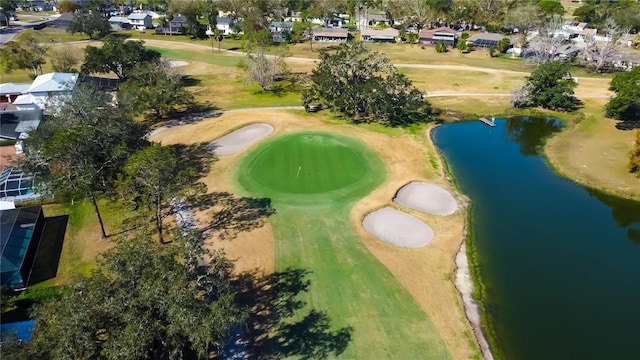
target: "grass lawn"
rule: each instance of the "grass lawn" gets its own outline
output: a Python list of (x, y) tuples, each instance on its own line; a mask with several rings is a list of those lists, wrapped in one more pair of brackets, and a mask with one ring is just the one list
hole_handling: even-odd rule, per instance
[(270, 219), (275, 239), (275, 270), (283, 270), (289, 267), (310, 270), (311, 288), (305, 299), (311, 307), (328, 312), (335, 326), (352, 326), (354, 330), (352, 342), (343, 355), (344, 358), (364, 358), (445, 359), (450, 357), (443, 340), (429, 318), (416, 301), (381, 262), (372, 255), (358, 238), (350, 218), (351, 209), (355, 201), (379, 185), (385, 177), (386, 170), (378, 156), (358, 141), (343, 136), (312, 132), (304, 132), (284, 135), (262, 144), (243, 159), (236, 176), (240, 184), (255, 196), (272, 196), (277, 214)]

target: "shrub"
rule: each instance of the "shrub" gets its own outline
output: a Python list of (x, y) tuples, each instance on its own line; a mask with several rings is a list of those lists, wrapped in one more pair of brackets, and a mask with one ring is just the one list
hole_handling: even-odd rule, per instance
[(436, 52), (441, 53), (446, 53), (448, 50), (447, 46), (441, 41), (439, 41), (435, 46), (435, 48)]

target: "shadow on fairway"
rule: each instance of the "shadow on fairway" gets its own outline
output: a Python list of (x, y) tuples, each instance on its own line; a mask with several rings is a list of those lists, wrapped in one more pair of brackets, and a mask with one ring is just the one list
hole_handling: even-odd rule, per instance
[(295, 356), (305, 359), (324, 359), (332, 354), (336, 356), (344, 352), (351, 340), (353, 330), (350, 326), (332, 330), (331, 321), (326, 313), (312, 309), (303, 316), (297, 312), (307, 304), (298, 299), (298, 295), (309, 290), (310, 282), (306, 277), (309, 271), (297, 268), (289, 268), (283, 271), (265, 275), (256, 271), (242, 273), (235, 282), (239, 289), (237, 300), (240, 305), (249, 309), (246, 332), (249, 340), (245, 348), (252, 359), (277, 359)]
[(216, 233), (218, 239), (223, 240), (230, 240), (234, 238), (241, 232), (249, 231), (261, 227), (265, 224), (268, 217), (276, 213), (269, 198), (237, 197), (229, 192), (215, 192), (213, 193), (204, 195), (197, 200), (196, 205), (199, 210), (210, 210), (207, 214), (206, 225), (202, 231), (204, 232), (211, 231)]

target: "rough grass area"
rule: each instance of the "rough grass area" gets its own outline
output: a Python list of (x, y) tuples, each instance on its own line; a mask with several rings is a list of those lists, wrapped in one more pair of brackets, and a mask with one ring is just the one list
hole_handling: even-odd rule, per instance
[(585, 107), (581, 110), (584, 115), (584, 120), (569, 123), (567, 129), (549, 140), (546, 149), (546, 153), (551, 163), (559, 173), (587, 186), (628, 198), (640, 199), (640, 178), (628, 172), (628, 165), (630, 154), (635, 138), (635, 131), (618, 130), (615, 126), (617, 121), (605, 118), (603, 108), (606, 103), (607, 99), (590, 99), (585, 102)]
[(312, 286), (305, 300), (311, 306), (328, 312), (336, 326), (353, 326), (353, 341), (344, 354), (344, 358), (381, 358), (444, 359), (450, 356), (437, 330), (419, 305), (383, 265), (359, 241), (349, 217), (353, 202), (381, 183), (385, 173), (384, 166), (375, 154), (353, 139), (326, 133), (304, 132), (285, 135), (263, 144), (242, 160), (237, 178), (255, 196), (272, 196), (278, 214), (270, 219), (275, 238), (275, 269), (300, 268), (311, 271)]

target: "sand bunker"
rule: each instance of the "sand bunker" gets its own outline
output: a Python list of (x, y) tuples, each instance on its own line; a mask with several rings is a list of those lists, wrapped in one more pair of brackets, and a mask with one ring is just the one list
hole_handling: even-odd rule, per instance
[(178, 67), (182, 67), (188, 65), (188, 62), (182, 61), (169, 61), (169, 66), (172, 68)]
[(430, 242), (434, 235), (433, 230), (427, 225), (418, 219), (404, 212), (389, 207), (385, 207), (368, 214), (363, 220), (363, 226), (369, 233), (386, 242), (399, 246), (413, 248), (424, 246)]
[(243, 127), (213, 141), (207, 146), (207, 150), (217, 155), (226, 155), (233, 154), (242, 150), (255, 141), (270, 134), (273, 130), (272, 125), (261, 123), (259, 124), (254, 124)]
[(411, 182), (399, 189), (393, 201), (399, 204), (415, 210), (437, 215), (452, 215), (457, 209), (457, 203), (451, 194), (444, 189), (436, 185), (418, 182)]

